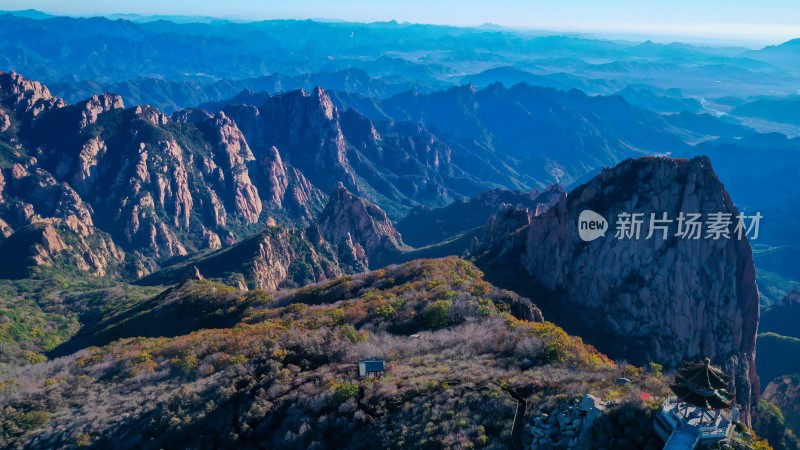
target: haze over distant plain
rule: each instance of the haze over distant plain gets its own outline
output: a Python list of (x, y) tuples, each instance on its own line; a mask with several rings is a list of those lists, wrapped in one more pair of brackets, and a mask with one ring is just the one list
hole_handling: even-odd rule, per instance
[(294, 19), (316, 19), (367, 22), (396, 20), (402, 22), (472, 26), (490, 23), (506, 27), (567, 32), (591, 33), (606, 37), (648, 39), (668, 41), (700, 42), (723, 45), (747, 45), (753, 47), (783, 42), (800, 36), (800, 2), (793, 0), (765, 0), (757, 2), (744, 0), (730, 0), (723, 2), (704, 0), (657, 0), (645, 2), (633, 0), (608, 0), (604, 1), (572, 0), (549, 1), (537, 0), (497, 0), (493, 1), (461, 0), (445, 0), (433, 2), (426, 0), (387, 1), (373, 0), (343, 0), (332, 2), (320, 0), (286, 1), (264, 0), (181, 0), (170, 2), (158, 0), (124, 0), (109, 2), (94, 0), (0, 0), (0, 10), (35, 9), (55, 14), (83, 16), (120, 14), (207, 16), (239, 20)]

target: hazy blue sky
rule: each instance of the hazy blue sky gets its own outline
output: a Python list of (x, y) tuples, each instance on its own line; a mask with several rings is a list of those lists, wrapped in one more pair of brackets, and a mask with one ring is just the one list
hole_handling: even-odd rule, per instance
[(426, 23), (462, 25), (477, 25), (488, 22), (512, 27), (602, 33), (624, 33), (648, 36), (685, 36), (709, 39), (771, 43), (779, 42), (800, 36), (800, 0), (557, 0), (491, 0), (487, 1), (465, 0), (279, 0), (104, 0), (0, 0), (0, 9), (37, 9), (49, 12), (82, 15), (122, 13), (200, 15), (245, 19), (302, 18), (332, 19), (363, 22), (393, 20)]

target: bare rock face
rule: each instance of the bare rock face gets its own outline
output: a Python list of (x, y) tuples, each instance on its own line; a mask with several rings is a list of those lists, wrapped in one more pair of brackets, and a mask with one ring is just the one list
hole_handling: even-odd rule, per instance
[(69, 248), (64, 242), (57, 231), (51, 226), (46, 226), (42, 231), (40, 241), (36, 247), (37, 253), (34, 257), (34, 260), (40, 265), (52, 265), (51, 257)]
[[(661, 158), (643, 158), (625, 161), (572, 191), (569, 196), (519, 230), (496, 239), (495, 251), (481, 257), (482, 265), (490, 271), (517, 266), (524, 280), (519, 287), (528, 290), (549, 319), (580, 335), (609, 355), (639, 364), (655, 361), (673, 367), (685, 359), (710, 358), (736, 376), (737, 401), (748, 411), (758, 394), (758, 380), (755, 370), (755, 345), (759, 314), (759, 298), (751, 249), (747, 239), (692, 239), (675, 237), (677, 224), (671, 223), (666, 241), (658, 230), (651, 239), (647, 239), (650, 213), (676, 219), (680, 213), (730, 213), (735, 218), (738, 213), (707, 158), (684, 160)], [(584, 243), (578, 235), (578, 215), (588, 208), (607, 218), (609, 230), (605, 237)], [(646, 219), (640, 239), (615, 239), (615, 232), (618, 213), (643, 213)], [(497, 230), (501, 234), (513, 226)], [(735, 221), (729, 230), (733, 237)]]
[(11, 126), (10, 118), (9, 116), (4, 110), (0, 109), (0, 133), (6, 132)]
[(83, 129), (96, 122), (99, 115), (105, 112), (115, 109), (124, 109), (124, 103), (121, 97), (116, 95), (107, 94), (95, 95), (75, 105), (80, 111), (80, 127)]
[(10, 236), (13, 234), (13, 230), (4, 220), (0, 218), (0, 236), (2, 236), (2, 238), (6, 238)]
[(535, 199), (536, 206), (533, 208), (532, 215), (536, 217), (546, 212), (557, 204), (566, 197), (567, 193), (563, 187), (559, 185), (552, 185), (547, 188), (542, 190), (534, 189), (531, 193), (531, 197)]
[(473, 249), (472, 253), (476, 254), (486, 248), (495, 248), (502, 245), (506, 236), (511, 236), (518, 230), (529, 225), (532, 217), (530, 210), (505, 203), (503, 203), (494, 214), (491, 215), (485, 226), (484, 236), (483, 240), (477, 249)]
[[(97, 230), (92, 221), (92, 210), (68, 184), (59, 182), (44, 169), (33, 167), (30, 171), (19, 163), (1, 172), (0, 179), (8, 181), (1, 183), (4, 201), (0, 203), (0, 232), (6, 239), (16, 235), (14, 230), (24, 230), (19, 240), (25, 247), (33, 245), (30, 264), (47, 266), (62, 262), (69, 266), (97, 275), (118, 274), (122, 271), (126, 258), (125, 254), (116, 246), (108, 235)], [(20, 261), (21, 266), (29, 263)]]
[(0, 71), (0, 100), (10, 108), (15, 114), (29, 118), (34, 118), (44, 111), (65, 106), (66, 102), (59, 98), (52, 95), (47, 87), (38, 82), (26, 79), (14, 72), (6, 73)]
[(170, 117), (152, 106), (137, 106), (132, 109), (134, 115), (153, 126), (159, 126), (166, 125), (170, 122)]
[(92, 137), (83, 144), (77, 156), (76, 169), (72, 177), (72, 185), (81, 195), (86, 195), (90, 190), (97, 175), (97, 166), (102, 155), (107, 151), (107, 147), (104, 141), (97, 137)]
[(189, 265), (177, 265), (152, 274), (139, 281), (144, 284), (161, 284), (178, 282), (198, 270), (206, 277), (235, 283), (240, 289), (245, 290), (249, 287), (275, 290), (279, 288), (302, 286), (341, 275), (345, 266), (340, 264), (332, 246), (317, 236), (311, 238), (309, 232), (280, 226), (267, 226), (266, 230), (231, 246), (194, 261)]
[(324, 238), (357, 259), (366, 256), (366, 260), (369, 267), (379, 267), (383, 262), (388, 261), (400, 253), (405, 246), (399, 233), (394, 227), (384, 211), (377, 206), (350, 193), (341, 183), (332, 193), (328, 203), (316, 221)]
[(173, 114), (173, 120), (180, 123), (192, 123), (212, 137), (216, 145), (211, 154), (202, 158), (201, 170), (204, 176), (214, 186), (207, 203), (215, 226), (225, 225), (226, 221), (220, 199), (221, 198), (228, 210), (246, 223), (257, 223), (263, 209), (261, 195), (256, 186), (251, 180), (248, 164), (256, 160), (244, 136), (234, 121), (222, 112), (213, 115), (197, 109), (190, 109)]
[(263, 155), (259, 161), (259, 168), (263, 181), (262, 195), (269, 202), (279, 208), (283, 206), (283, 200), (287, 190), (289, 183), (286, 167), (283, 162), (278, 149), (273, 146)]
[(233, 121), (222, 112), (218, 112), (210, 124), (219, 142), (217, 151), (214, 152), (214, 159), (222, 170), (223, 176), (230, 180), (230, 188), (227, 183), (223, 186), (227, 189), (226, 195), (230, 198), (229, 202), (233, 204), (233, 211), (248, 223), (256, 223), (262, 211), (262, 205), (258, 190), (251, 180), (248, 172), (247, 163), (256, 159), (242, 133)]
[(225, 108), (225, 112), (231, 115), (242, 128), (248, 141), (253, 145), (257, 155), (268, 154), (272, 147), (279, 149), (285, 162), (303, 172), (314, 185), (326, 190), (331, 190), (341, 181), (350, 189), (357, 190), (354, 172), (347, 157), (347, 144), (341, 129), (339, 113), (326, 92), (321, 88), (317, 87), (310, 93), (300, 90), (269, 98), (263, 105), (257, 108), (244, 106)]
[(325, 200), (324, 194), (315, 187), (300, 171), (284, 162), (278, 149), (273, 146), (265, 153), (259, 157), (257, 162), (251, 170), (254, 175), (254, 179), (266, 207), (272, 210), (287, 210), (293, 216), (301, 219), (310, 220), (321, 210)]
[[(787, 375), (775, 379), (770, 382), (765, 389), (763, 394), (763, 398), (768, 401), (779, 407), (781, 411), (786, 418), (786, 424), (791, 428), (795, 430), (800, 426), (800, 377)], [(764, 431), (768, 431), (769, 423), (760, 423), (758, 420), (753, 424), (756, 431), (761, 435), (767, 435)]]
[[(7, 170), (5, 176), (0, 175), (0, 179), (8, 179), (8, 183), (0, 182), (0, 191), (20, 202), (31, 205), (34, 214), (15, 215), (19, 220), (14, 224), (19, 227), (38, 222), (57, 221), (81, 236), (91, 235), (94, 231), (91, 207), (83, 202), (79, 195), (67, 183), (60, 183), (45, 170), (37, 168), (30, 172), (23, 166), (16, 163), (11, 169)], [(6, 216), (14, 216), (7, 212)]]
[(484, 227), (484, 239), (470, 250), (471, 254), (476, 255), (487, 249), (498, 249), (514, 244), (514, 239), (508, 240), (507, 237), (515, 235), (516, 231), (528, 226), (532, 219), (545, 213), (566, 197), (566, 192), (562, 186), (554, 185), (542, 190), (534, 190), (529, 194), (533, 201), (526, 204), (515, 204), (501, 203), (497, 209), (489, 218)]
[[(332, 256), (330, 246), (325, 243), (318, 245), (309, 245), (302, 232), (279, 227), (270, 227), (258, 246), (258, 256), (253, 261), (249, 278), (255, 281), (257, 287), (276, 290), (280, 287), (301, 285), (305, 283), (320, 281), (343, 274)], [(292, 270), (300, 267), (300, 279), (295, 279), (299, 274)]]

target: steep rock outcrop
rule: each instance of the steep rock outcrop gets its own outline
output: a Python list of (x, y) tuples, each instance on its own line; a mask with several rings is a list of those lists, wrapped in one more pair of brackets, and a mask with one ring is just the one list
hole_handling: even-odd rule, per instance
[(209, 176), (213, 176), (216, 184), (217, 191), (221, 192), (225, 202), (234, 213), (248, 223), (257, 223), (262, 210), (262, 203), (258, 190), (251, 180), (247, 164), (255, 159), (251, 150), (244, 136), (233, 120), (228, 117), (222, 112), (218, 112), (214, 116), (198, 110), (189, 110), (185, 112), (178, 112), (172, 117), (178, 122), (185, 122), (192, 123), (204, 130), (216, 145), (212, 150), (208, 160), (203, 160), (204, 173)]
[(280, 288), (301, 286), (341, 275), (343, 271), (331, 246), (323, 240), (311, 239), (306, 231), (277, 226), (268, 226), (266, 230), (225, 249), (167, 268), (143, 278), (140, 283), (147, 285), (176, 283), (198, 271), (206, 278), (216, 279), (245, 288), (260, 288), (274, 290)]
[[(20, 164), (16, 164), (0, 176), (7, 181), (2, 188), (3, 200), (0, 204), (0, 234), (8, 240), (6, 247), (15, 249), (9, 254), (17, 254), (21, 258), (12, 262), (19, 267), (3, 268), (0, 273), (23, 275), (29, 266), (50, 266), (62, 263), (68, 270), (76, 268), (100, 276), (109, 274), (118, 275), (125, 270), (126, 256), (114, 243), (106, 233), (100, 232), (94, 227), (91, 207), (83, 202), (77, 193), (65, 183), (59, 183), (51, 175), (41, 168), (34, 168), (30, 171)], [(137, 258), (127, 258), (129, 262), (134, 262)]]
[(266, 152), (260, 155), (256, 163), (251, 166), (251, 172), (267, 209), (288, 211), (291, 216), (309, 221), (314, 216), (321, 211), (325, 201), (325, 195), (310, 182), (300, 171), (284, 162), (278, 149), (273, 146)]
[[(755, 371), (755, 343), (759, 317), (759, 298), (751, 249), (747, 239), (736, 239), (734, 233), (737, 210), (706, 158), (683, 160), (663, 158), (642, 158), (625, 161), (572, 191), (566, 198), (519, 230), (494, 238), (495, 246), (479, 259), (481, 267), (499, 277), (516, 277), (516, 287), (531, 294), (549, 319), (561, 324), (611, 356), (640, 364), (655, 361), (674, 367), (684, 359), (710, 357), (736, 376), (737, 401), (748, 411), (758, 393), (758, 378)], [(731, 213), (735, 222), (727, 228), (733, 238), (715, 240), (702, 236), (698, 239), (676, 237), (677, 223), (671, 223), (666, 240), (657, 229), (653, 238), (646, 239), (651, 212), (661, 218), (662, 212), (675, 221), (680, 213), (701, 213), (705, 219), (709, 213)], [(609, 221), (607, 235), (590, 242), (583, 242), (578, 235), (578, 215), (587, 209), (597, 212)], [(619, 213), (643, 213), (645, 218), (640, 239), (615, 239), (614, 232)], [(512, 217), (515, 226), (497, 228), (501, 234), (525, 222)], [(519, 268), (513, 275), (508, 271), (512, 268)]]
[(280, 149), (287, 162), (301, 171), (317, 186), (324, 190), (331, 190), (340, 182), (344, 183), (349, 189), (357, 190), (356, 179), (347, 156), (347, 146), (339, 121), (339, 113), (324, 90), (318, 87), (309, 93), (303, 90), (294, 91), (278, 96), (270, 97), (260, 108), (248, 107), (233, 107), (224, 109), (243, 129), (248, 141), (256, 146), (257, 154), (269, 153), (272, 147)]
[(20, 226), (52, 219), (61, 221), (74, 232), (82, 236), (88, 236), (94, 232), (91, 207), (83, 202), (79, 195), (67, 183), (60, 183), (46, 171), (40, 168), (36, 168), (30, 173), (23, 165), (15, 164), (12, 168), (6, 171), (8, 182), (2, 190), (10, 197), (31, 205), (36, 214), (32, 216), (26, 215), (16, 217), (21, 221), (15, 224)]
[[(800, 432), (800, 378), (796, 375), (787, 375), (775, 379), (769, 382), (763, 393), (763, 398), (779, 407), (786, 420), (786, 425), (793, 431), (795, 436)], [(766, 435), (770, 431), (767, 427), (771, 424), (767, 421), (760, 423), (756, 421), (753, 426), (760, 435)]]
[(9, 130), (11, 126), (11, 122), (10, 117), (3, 109), (0, 109), (0, 134)]
[(484, 227), (484, 236), (482, 241), (471, 249), (471, 254), (478, 254), (482, 251), (488, 248), (496, 249), (500, 246), (504, 245), (503, 241), (509, 236), (515, 235), (516, 231), (530, 224), (532, 216), (529, 209), (504, 203), (498, 207), (496, 212), (491, 215)]
[(269, 97), (263, 105), (227, 105), (222, 110), (236, 121), (259, 159), (274, 147), (279, 150), (284, 163), (301, 171), (312, 184), (329, 193), (340, 182), (349, 190), (379, 205), (393, 217), (399, 217), (415, 205), (444, 206), (456, 199), (474, 196), (483, 191), (501, 186), (517, 189), (527, 186), (508, 172), (509, 167), (490, 151), (451, 145), (417, 122), (377, 123), (351, 108), (340, 113), (325, 90), (317, 88), (310, 92), (299, 90)]
[(376, 268), (400, 254), (404, 246), (400, 233), (395, 229), (385, 212), (375, 205), (354, 195), (341, 184), (332, 193), (328, 203), (317, 219), (320, 231), (326, 240), (359, 259), (363, 256), (368, 267)]
[(43, 112), (55, 108), (59, 108), (65, 106), (66, 102), (59, 98), (52, 95), (47, 87), (38, 82), (26, 79), (20, 75), (14, 72), (7, 73), (0, 71), (0, 102), (10, 109), (14, 114), (29, 120), (34, 118)]
[(99, 95), (95, 95), (75, 105), (80, 112), (80, 127), (83, 129), (96, 122), (99, 115), (105, 112), (115, 109), (124, 109), (124, 103), (121, 97), (116, 95), (106, 93)]
[(13, 230), (4, 220), (0, 218), (0, 237), (5, 238), (9, 237), (12, 233), (13, 235)]

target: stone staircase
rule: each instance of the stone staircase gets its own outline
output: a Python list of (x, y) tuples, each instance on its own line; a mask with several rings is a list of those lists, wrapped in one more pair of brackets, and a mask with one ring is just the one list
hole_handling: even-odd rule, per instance
[(665, 445), (664, 450), (693, 450), (697, 446), (699, 439), (699, 431), (697, 428), (689, 426), (684, 426), (675, 429), (668, 440)]

